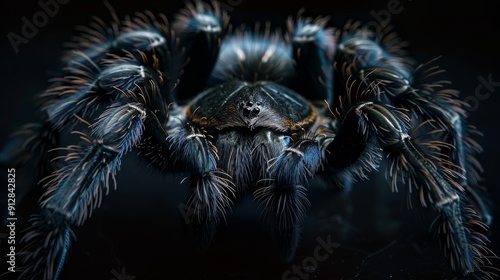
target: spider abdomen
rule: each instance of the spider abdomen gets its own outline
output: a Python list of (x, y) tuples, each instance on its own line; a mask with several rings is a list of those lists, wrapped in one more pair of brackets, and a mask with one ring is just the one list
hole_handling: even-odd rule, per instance
[(192, 102), (187, 108), (186, 114), (192, 123), (202, 128), (220, 130), (232, 127), (242, 127), (252, 130), (258, 128), (268, 128), (287, 133), (293, 133), (309, 127), (315, 122), (317, 115), (316, 109), (310, 103), (297, 93), (276, 83), (265, 81), (253, 83), (238, 81), (224, 84), (208, 89)]
[(209, 85), (215, 85), (230, 81), (239, 80), (251, 82), (255, 82), (265, 80), (276, 82), (285, 85), (293, 85), (297, 75), (293, 62), (292, 51), (290, 46), (284, 43), (280, 36), (275, 35), (270, 38), (264, 37), (261, 38), (248, 34), (243, 35), (238, 35), (228, 39), (221, 47), (218, 59), (211, 74), (209, 81)]

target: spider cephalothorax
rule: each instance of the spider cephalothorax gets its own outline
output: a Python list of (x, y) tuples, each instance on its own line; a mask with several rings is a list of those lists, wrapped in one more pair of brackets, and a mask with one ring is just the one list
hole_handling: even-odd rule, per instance
[[(492, 275), (484, 268), (493, 254), (484, 244), (486, 240), (482, 233), (491, 219), (477, 190), (479, 165), (473, 156), (481, 149), (470, 137), (475, 131), (466, 124), (463, 104), (457, 98), (457, 92), (430, 77), (440, 69), (423, 64), (417, 67), (404, 54), (394, 34), (383, 30), (372, 30), (356, 22), (349, 22), (341, 31), (327, 26), (329, 18), (312, 19), (299, 16), (287, 22), (287, 31), (271, 33), (268, 25), (264, 31), (257, 25), (253, 32), (241, 28), (230, 32), (228, 15), (215, 3), (194, 2), (181, 11), (170, 26), (164, 16), (155, 16), (149, 12), (105, 25), (99, 19), (70, 45), (71, 49), (64, 57), (64, 72), (41, 96), (43, 119), (40, 123), (28, 125), (19, 135), (26, 137), (18, 150), (6, 151), (13, 158), (31, 159), (40, 167), (37, 174), (47, 187), (23, 239), (24, 277), (32, 279), (57, 279), (62, 271), (74, 237), (72, 228), (83, 224), (100, 202), (103, 190), (107, 190), (119, 168), (122, 157), (131, 151), (138, 152), (152, 166), (165, 173), (179, 172), (190, 173), (191, 195), (187, 204), (195, 211), (189, 224), (189, 233), (199, 248), (206, 248), (210, 244), (225, 213), (247, 195), (254, 196), (264, 211), (278, 254), (283, 261), (291, 260), (297, 247), (302, 223), (309, 205), (306, 195), (309, 178), (317, 176), (333, 187), (348, 184), (377, 168), (384, 155), (390, 162), (388, 173), (393, 189), (405, 188), (418, 197), (420, 204), (436, 209), (438, 232), (451, 268), (459, 274), (488, 278)], [(72, 131), (80, 122), (89, 126), (91, 133), (79, 133), (87, 146), (69, 145), (66, 154), (57, 155), (60, 134)], [(419, 132), (424, 136), (417, 139), (411, 136)], [(62, 161), (52, 166), (53, 158)]]

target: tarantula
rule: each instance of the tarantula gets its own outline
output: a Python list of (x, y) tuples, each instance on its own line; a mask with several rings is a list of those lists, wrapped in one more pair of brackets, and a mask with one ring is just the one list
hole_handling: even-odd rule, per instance
[[(387, 174), (393, 189), (406, 188), (411, 196), (416, 196), (422, 206), (434, 209), (437, 214), (435, 227), (451, 269), (460, 275), (493, 276), (485, 268), (494, 253), (486, 247), (487, 238), (483, 235), (491, 218), (478, 190), (480, 166), (473, 156), (482, 150), (471, 137), (476, 131), (467, 122), (463, 103), (457, 98), (458, 92), (434, 77), (441, 71), (434, 61), (417, 65), (407, 56), (398, 37), (387, 28), (372, 28), (352, 20), (340, 29), (328, 26), (329, 17), (290, 17), (285, 32), (258, 25), (252, 30), (231, 27), (228, 15), (217, 2), (207, 3), (195, 0), (180, 11), (170, 25), (166, 17), (146, 11), (120, 20), (115, 15), (108, 25), (98, 18), (78, 37), (71, 42), (63, 60), (66, 65), (61, 75), (40, 96), (43, 121), (25, 126), (19, 133), (23, 137), (18, 149), (7, 149), (11, 167), (15, 159), (30, 159), (38, 168), (37, 175), (45, 187), (38, 209), (22, 239), (24, 270), (20, 278), (58, 280), (75, 238), (73, 229), (84, 224), (111, 186), (122, 159), (129, 152), (136, 151), (153, 167), (165, 173), (190, 173), (191, 193), (187, 206), (195, 210), (187, 229), (195, 244), (202, 250), (209, 246), (225, 213), (247, 195), (252, 195), (261, 205), (280, 260), (290, 261), (294, 256), (309, 203), (306, 195), (309, 179), (317, 176), (333, 187), (341, 187), (367, 177), (367, 173), (376, 169), (384, 156), (390, 162)], [(87, 143), (60, 148), (60, 136), (82, 124), (86, 125), (91, 132), (75, 132)]]

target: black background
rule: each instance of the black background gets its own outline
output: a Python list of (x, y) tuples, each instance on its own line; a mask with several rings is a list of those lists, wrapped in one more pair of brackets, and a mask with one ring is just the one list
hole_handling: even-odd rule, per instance
[[(102, 206), (83, 228), (77, 230), (79, 238), (61, 279), (118, 279), (114, 272), (123, 272), (139, 279), (281, 279), (283, 273), (312, 255), (320, 237), (325, 240), (329, 237), (341, 245), (326, 261), (318, 263), (317, 269), (308, 271), (309, 279), (452, 279), (435, 241), (428, 232), (430, 220), (427, 212), (417, 209), (408, 212), (402, 202), (403, 196), (391, 193), (381, 174), (373, 174), (371, 181), (358, 184), (349, 196), (312, 187), (309, 192), (312, 207), (305, 225), (302, 243), (292, 264), (280, 265), (275, 261), (271, 244), (259, 218), (259, 212), (252, 201), (246, 201), (228, 216), (213, 245), (206, 254), (199, 255), (192, 252), (183, 232), (183, 221), (178, 206), (185, 201), (186, 183), (178, 185), (183, 176), (169, 177), (149, 173), (131, 154), (124, 159), (118, 178), (118, 189), (105, 198)], [(500, 134), (498, 122), (500, 113), (498, 109), (500, 86), (493, 86), (489, 92), (483, 86), (477, 99), (477, 87), (481, 85), (480, 77), (500, 82), (500, 26), (497, 22), (499, 10), (493, 7), (493, 1), (450, 2), (400, 0), (400, 13), (391, 15), (390, 21), (404, 40), (410, 43), (408, 50), (413, 57), (424, 62), (441, 55), (440, 64), (446, 71), (444, 78), (453, 81), (453, 86), (462, 92), (462, 100), (479, 100), (476, 110), (471, 110), (470, 121), (485, 135), (477, 140), (486, 151), (478, 157), (484, 168), (484, 186), (489, 189), (494, 206), (498, 205), (500, 194), (497, 161), (500, 157), (498, 141)], [(76, 25), (86, 25), (93, 16), (108, 18), (109, 14), (101, 1), (70, 0), (67, 4), (60, 6), (59, 12), (15, 53), (7, 37), (10, 31), (21, 35), (22, 17), (30, 18), (41, 9), (36, 1), (17, 1), (1, 8), (0, 91), (0, 144), (5, 143), (8, 135), (23, 123), (35, 120), (33, 97), (48, 85), (48, 81), (60, 67), (59, 56), (63, 50), (63, 44), (76, 34)], [(285, 4), (269, 1), (224, 1), (231, 10), (233, 22), (271, 19), (278, 24), (304, 7), (309, 15), (330, 15), (333, 26), (340, 26), (350, 18), (362, 20), (366, 22), (376, 20), (374, 15), (387, 8), (389, 0), (365, 1), (290, 1)], [(120, 15), (146, 10), (172, 15), (182, 5), (182, 1), (158, 1), (144, 0), (136, 2), (109, 1)], [(500, 227), (496, 218), (491, 229), (491, 247), (498, 253)], [(496, 216), (500, 215), (499, 209), (494, 208)], [(23, 177), (16, 178), (22, 184)]]

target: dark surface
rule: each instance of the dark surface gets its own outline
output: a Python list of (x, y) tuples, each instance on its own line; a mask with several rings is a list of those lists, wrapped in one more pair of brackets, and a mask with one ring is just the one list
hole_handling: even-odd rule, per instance
[[(437, 241), (428, 230), (433, 214), (418, 207), (409, 212), (401, 194), (390, 194), (390, 189), (384, 181), (382, 172), (372, 174), (371, 181), (357, 184), (349, 195), (322, 189), (312, 183), (308, 194), (312, 204), (305, 226), (302, 243), (292, 264), (281, 265), (276, 261), (269, 237), (260, 222), (259, 211), (251, 200), (245, 201), (228, 216), (209, 251), (201, 255), (193, 252), (183, 232), (184, 222), (179, 208), (185, 200), (188, 183), (178, 184), (184, 176), (167, 177), (147, 171), (134, 156), (125, 157), (118, 177), (118, 189), (109, 193), (100, 209), (77, 233), (78, 239), (61, 279), (281, 279), (286, 271), (305, 264), (302, 276), (311, 279), (452, 279), (438, 246)], [(470, 122), (485, 134), (478, 140), (486, 151), (478, 157), (484, 168), (484, 186), (489, 189), (496, 217), (500, 216), (498, 206), (500, 194), (497, 162), (500, 157), (498, 110), (500, 84), (479, 88), (482, 79), (500, 81), (500, 30), (493, 2), (481, 1), (436, 5), (436, 1), (408, 1), (400, 1), (399, 13), (391, 16), (391, 22), (404, 40), (410, 43), (409, 52), (420, 61), (428, 61), (440, 55), (445, 78), (453, 81), (453, 86), (461, 91), (463, 100), (476, 101), (476, 109), (471, 111)], [(19, 52), (15, 54), (6, 36), (8, 32), (20, 33), (23, 23), (21, 17), (30, 17), (41, 9), (35, 1), (11, 3), (9, 7), (3, 6), (0, 27), (2, 31), (1, 43), (0, 144), (5, 142), (8, 134), (22, 123), (34, 120), (32, 97), (47, 86), (47, 80), (57, 71), (63, 43), (76, 34), (74, 26), (87, 24), (92, 16), (108, 17), (108, 12), (100, 1), (71, 0), (32, 37), (27, 44), (20, 45)], [(303, 6), (312, 15), (331, 15), (333, 24), (340, 26), (349, 18), (371, 21), (380, 10), (386, 10), (390, 1), (344, 1), (325, 4), (320, 1), (293, 1), (284, 6), (278, 2), (243, 0), (240, 4), (231, 6), (233, 18), (241, 21), (270, 18), (280, 23)], [(182, 5), (180, 1), (174, 2), (145, 0), (134, 3), (111, 1), (119, 15), (147, 9), (164, 12), (169, 15)], [(318, 262), (316, 270), (310, 267), (315, 248), (329, 238), (340, 245), (323, 261)], [(500, 229), (497, 217), (490, 231), (491, 248), (499, 255)], [(19, 172), (18, 181), (20, 187), (28, 177)], [(236, 4), (241, 1), (225, 1)], [(2, 197), (6, 197), (2, 186)]]

